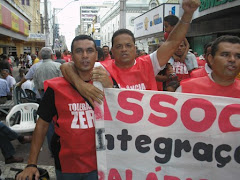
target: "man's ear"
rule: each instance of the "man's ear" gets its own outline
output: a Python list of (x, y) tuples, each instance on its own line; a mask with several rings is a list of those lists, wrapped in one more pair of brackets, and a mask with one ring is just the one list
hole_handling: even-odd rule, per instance
[(210, 54), (209, 53), (208, 58), (209, 62), (211, 66), (214, 64), (213, 56)]
[(96, 51), (96, 57), (95, 62), (99, 61), (98, 60), (98, 51)]

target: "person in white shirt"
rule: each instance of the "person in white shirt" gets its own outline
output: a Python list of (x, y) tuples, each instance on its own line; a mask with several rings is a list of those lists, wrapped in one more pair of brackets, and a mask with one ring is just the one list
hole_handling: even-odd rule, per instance
[(1, 69), (1, 74), (3, 78), (7, 81), (8, 87), (10, 88), (10, 92), (8, 94), (7, 99), (10, 100), (12, 99), (12, 93), (13, 87), (16, 83), (16, 81), (14, 77), (13, 77), (9, 74), (9, 70), (7, 69), (3, 69), (2, 71)]

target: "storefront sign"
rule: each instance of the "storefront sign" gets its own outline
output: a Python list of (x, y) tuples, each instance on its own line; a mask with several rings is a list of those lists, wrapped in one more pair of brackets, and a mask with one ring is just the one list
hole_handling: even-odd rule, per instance
[(11, 29), (17, 32), (19, 32), (19, 17), (15, 14), (12, 12), (11, 11), (12, 25)]
[(210, 8), (221, 5), (231, 2), (235, 1), (237, 0), (201, 0), (201, 4), (199, 8), (199, 12), (203, 11)]
[(29, 26), (28, 22), (25, 21), (19, 17), (14, 13), (7, 8), (1, 4), (0, 5), (0, 26), (2, 26), (6, 28), (16, 32), (24, 35), (27, 36), (29, 35)]
[(28, 38), (31, 39), (40, 40), (44, 40), (45, 42), (45, 37), (46, 39), (45, 34), (37, 33), (30, 33)]
[(150, 41), (148, 41), (148, 45), (151, 46), (149, 45), (154, 45), (159, 44), (159, 39), (158, 38), (154, 38), (154, 40)]
[(172, 14), (178, 16), (179, 14), (179, 4), (163, 4), (149, 11), (138, 17), (134, 20), (134, 34), (136, 38), (152, 34), (160, 32), (163, 32), (163, 18), (168, 15)]

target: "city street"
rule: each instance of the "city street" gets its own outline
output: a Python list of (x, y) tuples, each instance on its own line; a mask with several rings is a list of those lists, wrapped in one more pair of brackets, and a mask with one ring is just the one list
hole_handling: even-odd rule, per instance
[[(27, 164), (27, 162), (30, 150), (30, 144), (21, 144), (16, 140), (15, 140), (11, 142), (15, 148), (16, 153), (14, 156), (18, 157), (22, 157), (24, 158), (24, 162), (22, 163), (17, 163), (9, 164), (5, 165), (5, 161), (3, 156), (1, 152), (0, 155), (0, 168), (2, 172), (2, 176), (1, 174), (0, 179), (1, 180), (5, 178), (5, 180), (9, 179), (14, 179), (15, 175), (18, 172), (13, 168), (20, 169), (24, 169)], [(47, 143), (47, 139), (45, 137), (44, 145), (43, 143), (42, 149), (39, 155), (38, 162), (38, 166), (42, 168), (47, 169), (48, 172), (51, 180), (53, 179), (57, 179), (55, 177), (54, 160), (51, 156), (50, 152), (49, 151)], [(18, 73), (18, 68), (14, 66), (13, 75), (15, 78)], [(2, 115), (0, 119), (0, 120), (5, 123), (5, 119)], [(27, 134), (22, 134), (25, 135), (30, 135), (29, 133)]]

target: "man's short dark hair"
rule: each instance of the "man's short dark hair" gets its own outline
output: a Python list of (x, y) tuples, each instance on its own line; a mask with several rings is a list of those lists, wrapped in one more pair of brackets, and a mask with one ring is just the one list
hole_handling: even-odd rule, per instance
[(180, 85), (179, 81), (171, 81), (167, 84), (166, 88), (168, 87), (172, 87), (176, 92), (176, 90)]
[(23, 72), (25, 74), (26, 69), (25, 71), (25, 69), (21, 67), (19, 70), (19, 73)]
[(100, 59), (104, 57), (104, 54), (102, 48), (98, 47), (97, 46), (98, 57), (98, 61), (102, 60)]
[(9, 74), (10, 73), (9, 69), (2, 69), (1, 72), (5, 71), (5, 72)]
[(61, 52), (57, 50), (55, 52), (57, 59), (61, 59)]
[(207, 50), (208, 48), (212, 46), (213, 42), (210, 42), (204, 45), (204, 53), (206, 56)]
[(2, 60), (4, 60), (8, 58), (6, 54), (2, 54), (1, 57)]
[(127, 34), (131, 36), (134, 43), (135, 45), (135, 38), (133, 34), (130, 30), (126, 29), (120, 29), (116, 31), (115, 31), (112, 37), (112, 48), (113, 46), (115, 37), (117, 37), (119, 35), (123, 34)]
[(94, 44), (95, 49), (97, 49), (96, 43), (95, 42), (93, 38), (87, 35), (78, 35), (80, 36), (76, 36), (73, 40), (71, 46), (71, 51), (73, 54), (73, 45), (75, 41), (82, 40), (89, 40), (93, 42)]
[(102, 48), (107, 47), (109, 50), (109, 46), (105, 45), (101, 48), (104, 49)]
[(240, 44), (240, 38), (236, 36), (228, 35), (224, 35), (219, 37), (213, 42), (211, 50), (211, 56), (212, 54), (213, 58), (218, 50), (218, 45), (223, 42), (226, 42), (234, 44)]
[(177, 16), (173, 15), (169, 15), (165, 17), (164, 16), (164, 21), (168, 22), (171, 26), (174, 26), (178, 23), (179, 19)]

